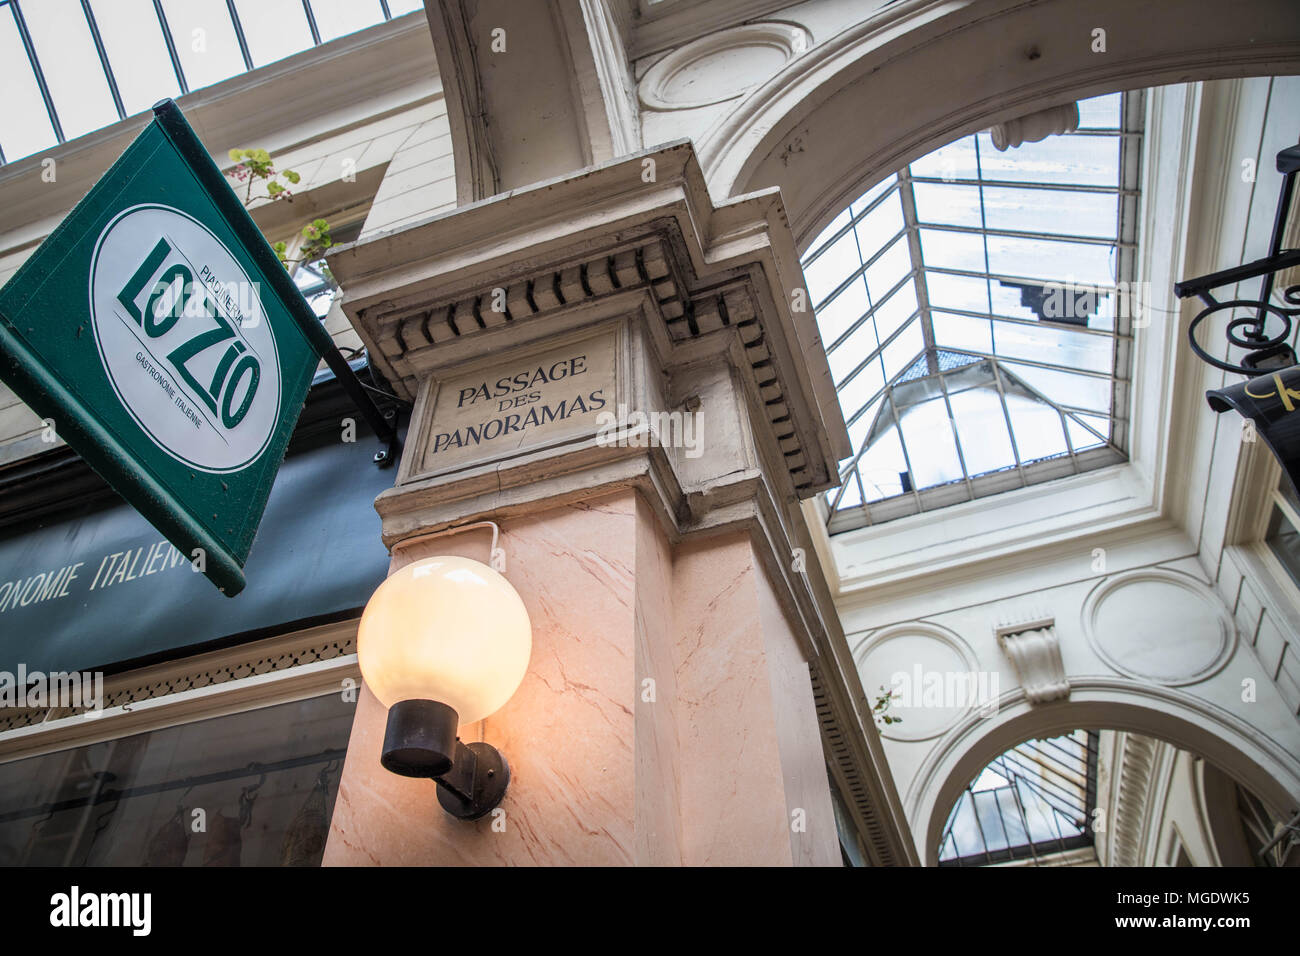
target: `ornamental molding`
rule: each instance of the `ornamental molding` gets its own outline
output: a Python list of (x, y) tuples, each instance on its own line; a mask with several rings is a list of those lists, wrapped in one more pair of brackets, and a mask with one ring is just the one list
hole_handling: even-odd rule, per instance
[[(890, 674), (878, 673), (869, 680), (864, 676), (873, 672), (869, 659), (893, 641), (920, 641), (931, 645), (940, 656), (948, 656), (951, 666), (941, 671), (942, 677), (951, 674), (968, 676), (973, 690), (980, 671), (978, 656), (968, 643), (956, 632), (936, 624), (919, 620), (883, 627), (862, 637), (850, 637), (850, 645), (857, 644), (853, 657), (868, 696), (874, 697), (877, 685), (889, 688)], [(902, 742), (913, 743), (937, 739), (950, 731), (977, 709), (978, 702), (973, 695), (962, 702), (952, 715), (940, 724), (916, 729), (913, 721), (890, 725), (878, 728), (881, 737)], [(922, 667), (921, 677), (934, 672)]]
[[(672, 51), (657, 61), (648, 69), (638, 85), (638, 94), (643, 107), (661, 111), (684, 110), (713, 105), (741, 97), (777, 73), (812, 45), (811, 33), (799, 25), (779, 22), (757, 22), (722, 30), (692, 41)], [(777, 66), (752, 73), (740, 80), (736, 73), (745, 71), (745, 64), (735, 62), (746, 53), (775, 52), (782, 60)]]
[(753, 400), (751, 416), (781, 457), (793, 494), (805, 499), (837, 483), (837, 462), (852, 453), (778, 190), (770, 189), (716, 206), (711, 202), (691, 144), (681, 142), (504, 194), (333, 251), (327, 262), (344, 289), (343, 306), (374, 361), (402, 399), (415, 400), (422, 382), (442, 369), (546, 338), (559, 329), (575, 329), (613, 315), (642, 316), (668, 366), (700, 361), (712, 341), (733, 340), (742, 357), (738, 369)]
[(1118, 732), (1111, 753), (1113, 761), (1109, 817), (1107, 821), (1105, 866), (1133, 866), (1150, 865), (1148, 847), (1160, 822), (1158, 793), (1168, 774), (1176, 749), (1166, 743), (1140, 734)]
[[(1219, 595), (1204, 583), (1188, 574), (1160, 567), (1148, 567), (1106, 577), (1089, 592), (1080, 611), (1081, 625), (1090, 647), (1103, 662), (1119, 674), (1138, 680), (1176, 688), (1206, 681), (1224, 668), (1236, 650), (1238, 635), (1236, 625)], [(1160, 591), (1177, 591), (1175, 602), (1183, 608), (1193, 601), (1203, 609), (1181, 634), (1142, 620), (1126, 620), (1120, 630), (1107, 620), (1112, 606), (1122, 609), (1135, 603), (1128, 593), (1145, 586), (1153, 595), (1139, 595), (1138, 604), (1150, 603), (1152, 596), (1163, 608), (1176, 606)], [(1141, 656), (1123, 656), (1138, 642), (1149, 643), (1160, 640)], [(1191, 637), (1199, 638), (1195, 647), (1191, 642)]]
[(1052, 136), (1076, 131), (1079, 127), (1080, 117), (1077, 103), (1072, 102), (1026, 114), (994, 125), (989, 128), (990, 137), (995, 148), (1000, 151), (1018, 147), (1030, 142), (1037, 142)]
[(107, 676), (104, 680), (102, 711), (88, 714), (85, 708), (14, 708), (3, 711), (0, 721), (0, 763), (194, 721), (361, 687), (355, 650), (357, 620), (345, 620)]
[(1070, 683), (1066, 676), (1060, 648), (1060, 642), (1053, 617), (1035, 621), (1005, 624), (995, 628), (995, 637), (1003, 651), (1011, 661), (1029, 703), (1037, 705), (1069, 697)]

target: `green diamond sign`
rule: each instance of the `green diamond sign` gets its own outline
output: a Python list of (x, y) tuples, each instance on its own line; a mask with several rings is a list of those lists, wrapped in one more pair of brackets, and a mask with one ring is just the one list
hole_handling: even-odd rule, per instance
[(155, 118), (0, 292), (0, 377), (128, 501), (231, 597), (244, 587), (243, 566), (322, 351), (331, 347), (328, 337), (217, 167), (171, 100), (155, 107)]

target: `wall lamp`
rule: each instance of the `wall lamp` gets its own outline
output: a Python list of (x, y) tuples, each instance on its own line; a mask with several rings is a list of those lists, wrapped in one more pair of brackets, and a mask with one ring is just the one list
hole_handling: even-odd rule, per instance
[(495, 747), (483, 742), (462, 743), (457, 734), (458, 725), (476, 723), (503, 707), (522, 681), (528, 667), (532, 640), (530, 620), (520, 595), (500, 573), (480, 562), (457, 556), (438, 556), (415, 561), (389, 576), (372, 596), (363, 613), (358, 630), (358, 661), (365, 683), (389, 711), (380, 764), (389, 771), (404, 776), (435, 779), (438, 801), (447, 812), (461, 819), (475, 820), (491, 812), (501, 802), (510, 780), (508, 761)]

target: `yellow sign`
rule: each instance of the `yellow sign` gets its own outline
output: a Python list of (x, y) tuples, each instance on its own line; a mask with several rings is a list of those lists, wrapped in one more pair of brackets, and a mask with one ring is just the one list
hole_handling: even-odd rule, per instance
[(1275, 391), (1258, 394), (1250, 391), (1248, 384), (1245, 388), (1246, 394), (1253, 398), (1259, 399), (1278, 396), (1287, 412), (1294, 411), (1296, 406), (1292, 403), (1291, 399), (1300, 399), (1300, 391), (1287, 388), (1282, 381), (1279, 375), (1275, 373), (1271, 376), (1275, 385)]

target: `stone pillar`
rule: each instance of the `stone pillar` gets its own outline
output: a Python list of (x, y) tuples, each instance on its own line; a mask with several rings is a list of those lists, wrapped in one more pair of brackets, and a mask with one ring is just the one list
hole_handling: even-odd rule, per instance
[(775, 190), (714, 208), (689, 145), (683, 143), (490, 200), (332, 253), (329, 265), (345, 287), (344, 308), (392, 387), (415, 402), (397, 485), (376, 501), (395, 568), (428, 554), (453, 553), (488, 561), (489, 534), (459, 526), (490, 519), (500, 525), (499, 558), (533, 619), (534, 643), (528, 674), (507, 706), (460, 736), (489, 741), (508, 757), (513, 779), (499, 813), (470, 824), (438, 809), (432, 782), (390, 775), (378, 764), (386, 711), (367, 691), (359, 703), (325, 857), (326, 864), (839, 864), (824, 738), (862, 748), (874, 728), (802, 523), (801, 501), (832, 485), (848, 442), (811, 310), (800, 311), (802, 278)]

